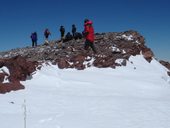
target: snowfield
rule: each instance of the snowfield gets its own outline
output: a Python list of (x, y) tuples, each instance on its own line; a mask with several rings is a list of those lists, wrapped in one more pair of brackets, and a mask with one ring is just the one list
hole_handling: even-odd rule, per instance
[(126, 67), (117, 67), (116, 69), (106, 68), (101, 69), (92, 67), (84, 70), (68, 69), (61, 70), (56, 66), (50, 64), (48, 65), (43, 65), (42, 69), (35, 72), (31, 80), (23, 81), (22, 83), (27, 89), (14, 92), (11, 92), (4, 95), (0, 94), (0, 128), (74, 128), (170, 128), (170, 78), (167, 74), (167, 69), (154, 59), (150, 64), (145, 60), (141, 54), (140, 56), (131, 57)]

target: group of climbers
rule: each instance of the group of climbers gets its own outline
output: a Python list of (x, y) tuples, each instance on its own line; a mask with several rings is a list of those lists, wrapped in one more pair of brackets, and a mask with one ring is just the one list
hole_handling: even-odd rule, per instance
[(77, 40), (78, 39), (82, 39), (83, 36), (82, 35), (80, 32), (77, 32), (77, 29), (74, 23), (72, 26), (72, 35), (69, 31), (65, 36), (65, 30), (64, 26), (60, 26), (61, 40), (64, 42), (74, 39)]
[[(83, 30), (82, 34), (78, 32), (77, 33), (77, 29), (74, 23), (72, 26), (72, 34), (69, 32), (68, 32), (65, 37), (65, 30), (64, 26), (60, 26), (60, 29), (59, 29), (61, 36), (61, 41), (63, 42), (68, 41), (73, 39), (78, 40), (76, 39), (80, 39), (84, 36), (86, 40), (84, 44), (84, 49), (87, 50), (89, 49), (89, 47), (94, 51), (92, 52), (96, 53), (96, 49), (94, 45), (94, 29), (92, 24), (93, 24), (91, 20), (87, 19), (85, 19), (84, 22), (84, 32)], [(31, 34), (32, 46), (32, 47), (36, 47), (37, 46), (37, 42), (38, 38), (37, 37), (37, 33), (35, 32)], [(47, 27), (44, 32), (45, 42), (45, 44), (49, 44), (49, 40), (48, 39), (49, 35), (51, 35), (51, 33)]]

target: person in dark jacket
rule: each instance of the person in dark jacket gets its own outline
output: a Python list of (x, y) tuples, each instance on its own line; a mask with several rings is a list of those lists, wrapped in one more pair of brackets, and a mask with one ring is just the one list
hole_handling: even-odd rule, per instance
[(83, 37), (81, 33), (80, 32), (76, 32), (74, 36), (74, 38), (75, 40), (80, 39), (84, 38)]
[(63, 39), (64, 38), (65, 30), (64, 26), (60, 26), (61, 39)]
[(49, 35), (51, 35), (51, 34), (48, 28), (46, 28), (44, 32), (45, 39), (48, 40)]
[(84, 35), (86, 40), (84, 45), (84, 49), (87, 50), (88, 50), (89, 47), (91, 47), (94, 53), (96, 53), (96, 49), (94, 45), (94, 29), (92, 25), (93, 24), (92, 21), (91, 21), (87, 19), (85, 19), (84, 22), (84, 28), (83, 35)]
[(37, 37), (37, 33), (35, 32), (33, 33), (32, 33), (30, 37), (31, 37), (32, 41), (32, 47), (37, 46), (37, 42), (38, 38)]
[(68, 32), (65, 37), (65, 41), (64, 39), (65, 42), (73, 39), (73, 37), (70, 32)]
[(49, 43), (48, 38), (50, 34), (51, 36), (51, 34), (48, 28), (46, 28), (44, 32), (45, 39), (45, 43), (43, 44), (48, 45)]
[(72, 33), (73, 37), (75, 37), (76, 29), (76, 27), (74, 23), (72, 26)]

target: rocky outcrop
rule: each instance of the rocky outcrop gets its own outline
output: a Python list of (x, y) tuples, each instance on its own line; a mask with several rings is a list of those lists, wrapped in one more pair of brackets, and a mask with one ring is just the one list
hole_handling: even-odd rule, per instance
[(166, 61), (160, 60), (159, 62), (168, 69), (170, 70), (170, 63)]
[[(34, 48), (30, 47), (20, 49), (16, 49), (6, 52), (0, 53), (0, 58), (9, 58), (14, 57), (18, 55), (20, 55), (31, 61), (52, 61), (52, 63), (58, 64), (60, 69), (67, 68), (72, 68), (83, 69), (91, 65), (101, 68), (104, 67), (111, 67), (113, 68), (118, 65), (121, 65), (114, 62), (118, 59), (127, 60), (131, 55), (135, 55), (142, 54), (146, 59), (149, 63), (151, 61), (153, 56), (154, 56), (153, 52), (145, 45), (145, 41), (144, 37), (139, 34), (138, 32), (134, 31), (125, 31), (127, 32), (115, 33), (117, 32), (105, 33), (98, 33), (96, 34), (95, 45), (97, 50), (97, 54), (94, 54), (90, 49), (87, 51), (84, 50), (84, 39), (74, 40), (70, 40), (61, 44), (61, 41), (52, 41), (47, 45), (41, 45), (37, 47)], [(126, 64), (125, 62), (124, 65)]]
[[(13, 90), (14, 90), (24, 89), (24, 86), (19, 82), (26, 80), (27, 76), (30, 76), (32, 72), (34, 72), (36, 70), (36, 66), (39, 64), (36, 62), (27, 61), (24, 57), (18, 56), (15, 57), (7, 59), (0, 59), (0, 70), (1, 68), (0, 76), (0, 93), (4, 93), (9, 92)], [(2, 68), (4, 67), (7, 68), (5, 69), (10, 71), (4, 71)]]
[[(126, 66), (126, 63), (131, 55), (135, 56), (136, 55), (143, 54), (144, 58), (149, 62), (151, 61), (154, 55), (152, 51), (145, 44), (145, 39), (138, 32), (130, 30), (132, 31), (127, 31), (118, 33), (114, 32), (106, 33), (96, 33), (95, 45), (97, 52), (95, 55), (91, 49), (84, 50), (84, 44), (85, 38), (74, 40), (74, 39), (66, 41), (63, 43), (59, 40), (55, 41), (51, 41), (49, 44), (41, 45), (33, 48), (31, 47), (13, 49), (9, 51), (5, 52), (0, 52), (0, 68), (5, 66), (9, 69), (10, 75), (4, 72), (0, 72), (0, 93), (8, 92), (11, 90), (23, 89), (25, 87), (19, 83), (22, 80), (26, 80), (26, 77), (32, 73), (36, 68), (36, 64), (49, 61), (58, 65), (58, 67), (62, 69), (67, 68), (75, 68), (79, 70), (82, 70), (88, 67), (94, 66), (100, 68), (104, 68), (109, 67), (114, 68), (117, 66)], [(8, 78), (8, 82), (4, 83), (4, 80)]]
[(169, 69), (169, 71), (167, 73), (170, 77), (170, 63), (166, 61), (160, 60), (160, 63), (168, 69)]

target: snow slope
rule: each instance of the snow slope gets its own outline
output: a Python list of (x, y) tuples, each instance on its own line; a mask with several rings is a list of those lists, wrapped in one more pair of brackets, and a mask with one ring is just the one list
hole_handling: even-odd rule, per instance
[(4, 95), (0, 95), (0, 128), (24, 128), (24, 105), (26, 108), (26, 127), (29, 128), (170, 128), (170, 78), (167, 76), (166, 69), (155, 60), (149, 63), (140, 55), (131, 57), (126, 67), (118, 67), (115, 69), (108, 68), (104, 69), (93, 68), (88, 68), (84, 70), (66, 69), (62, 70), (53, 65), (43, 65), (42, 69), (38, 71), (33, 75), (33, 79), (21, 83), (25, 85), (26, 89), (15, 92), (8, 93)]

